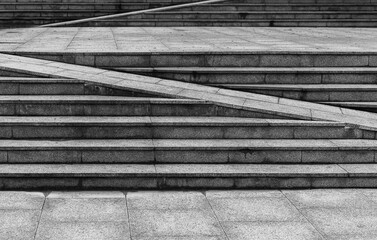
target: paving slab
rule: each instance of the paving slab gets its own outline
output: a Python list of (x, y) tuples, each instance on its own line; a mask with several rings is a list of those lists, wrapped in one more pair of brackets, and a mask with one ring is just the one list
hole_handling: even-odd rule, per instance
[(13, 192), (7, 191), (0, 191), (0, 209), (18, 209), (41, 210), (45, 200), (45, 196), (43, 193), (39, 192), (21, 192), (11, 191)]
[(133, 240), (227, 240), (227, 238), (223, 236), (155, 236), (151, 237), (146, 236), (142, 237), (132, 237)]
[(145, 210), (150, 209), (165, 210), (180, 209), (184, 210), (191, 209), (208, 209), (209, 206), (204, 194), (199, 192), (158, 192), (151, 191), (153, 192), (131, 192), (127, 194), (127, 201), (129, 209), (138, 209)]
[(220, 225), (211, 211), (207, 210), (190, 209), (190, 210), (181, 209), (167, 210), (140, 210), (130, 209), (129, 212), (130, 222), (130, 226), (132, 237), (173, 236), (193, 236), (199, 238), (202, 236), (210, 236), (212, 235), (219, 236), (223, 235)]
[(312, 208), (302, 209), (301, 212), (315, 227), (318, 230), (324, 235), (330, 239), (337, 239), (334, 237), (343, 238), (338, 236), (354, 235), (365, 236), (375, 235), (377, 226), (376, 225), (377, 217), (376, 205), (373, 206), (375, 207), (365, 208)]
[(313, 226), (306, 222), (272, 222), (259, 221), (255, 222), (223, 222), (222, 224), (227, 235), (229, 239), (234, 240), (242, 240), (246, 239), (251, 240), (284, 240), (288, 239), (293, 240), (321, 240), (325, 239), (321, 235)]
[[(97, 191), (50, 192), (43, 209), (20, 209), (21, 205), (15, 201), (13, 206), (7, 205), (7, 209), (0, 209), (0, 239), (39, 239), (111, 239), (164, 240), (195, 240), (282, 239), (376, 239), (377, 203), (375, 199), (377, 193), (376, 189), (332, 189), (308, 190), (229, 190), (203, 191), (141, 191), (131, 192)], [(41, 192), (0, 192), (2, 199), (30, 198), (42, 198), (45, 194)], [(209, 204), (210, 208), (202, 207)]]
[(212, 199), (218, 199), (229, 198), (233, 199), (248, 198), (259, 198), (257, 197), (266, 198), (285, 198), (285, 197), (281, 191), (277, 190), (259, 190), (249, 191), (245, 190), (245, 191), (240, 190), (234, 191), (226, 191), (222, 190), (224, 191), (207, 191), (205, 192), (207, 199), (211, 200)]
[(60, 191), (62, 192), (56, 191), (52, 191), (54, 192), (49, 193), (47, 197), (48, 199), (53, 198), (61, 198), (66, 199), (64, 198), (73, 199), (124, 199), (125, 197), (124, 193), (119, 191), (109, 192), (111, 191), (105, 191), (101, 192), (97, 191), (79, 191), (75, 192), (71, 191)]
[[(377, 46), (375, 41), (376, 33), (373, 29), (357, 28), (276, 28), (260, 27), (256, 28), (242, 27), (233, 28), (229, 27), (191, 27), (187, 28), (181, 27), (141, 27), (124, 28), (120, 27), (106, 28), (98, 28), (94, 31), (90, 28), (67, 27), (69, 28), (41, 28), (9, 29), (1, 30), (0, 34), (3, 43), (1, 48), (3, 52), (77, 52), (81, 53), (90, 52), (128, 52), (132, 53), (139, 52), (149, 53), (154, 52), (175, 52), (183, 49), (188, 53), (223, 51), (227, 52), (264, 51), (287, 52), (291, 51), (302, 52), (376, 52)], [(316, 65), (329, 65), (324, 60), (318, 59)], [(64, 42), (60, 36), (64, 33)], [(339, 61), (339, 58), (335, 58), (331, 61)], [(287, 63), (286, 58), (281, 63)], [(263, 61), (270, 61), (266, 57)], [(179, 46), (175, 43), (179, 41)], [(137, 39), (134, 38), (137, 33)]]
[(3, 208), (0, 212), (0, 239), (19, 239), (26, 240), (33, 239), (37, 230), (39, 218), (41, 214), (41, 210), (14, 209), (9, 209), (3, 210)]
[(41, 222), (39, 226), (37, 234), (35, 238), (37, 240), (68, 240), (66, 239), (75, 240), (91, 240), (95, 239), (102, 240), (127, 240), (131, 239), (129, 232), (128, 222), (50, 222)]
[[(341, 189), (337, 190), (331, 189), (314, 189), (312, 190), (300, 190), (294, 191), (286, 190), (282, 191), (285, 196), (299, 209), (310, 208), (367, 208), (374, 207), (375, 203), (373, 202), (365, 196), (363, 196), (364, 191), (362, 190), (359, 191), (350, 189)], [(369, 192), (365, 192), (366, 195)]]
[(48, 198), (45, 203), (44, 210), (41, 217), (41, 221), (52, 222), (50, 221), (59, 222), (98, 222), (102, 221), (106, 222), (117, 221), (127, 221), (127, 211), (126, 202), (125, 198), (121, 199), (122, 198), (106, 199), (102, 198), (98, 199), (78, 198)]
[(299, 221), (303, 220), (299, 212), (287, 199), (263, 197), (256, 198), (252, 197), (250, 198), (209, 198), (209, 201), (213, 209), (220, 221), (230, 222), (271, 222), (294, 221)]

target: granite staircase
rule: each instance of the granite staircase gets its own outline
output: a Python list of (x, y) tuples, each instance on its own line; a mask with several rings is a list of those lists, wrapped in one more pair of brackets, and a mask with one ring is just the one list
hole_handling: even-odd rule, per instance
[(222, 2), (192, 6), (171, 10), (150, 12), (138, 15), (80, 23), (79, 26), (159, 26), (163, 27), (178, 26), (205, 26), (258, 27), (377, 27), (377, 2), (374, 0), (361, 0), (357, 1), (341, 0), (334, 1), (328, 0), (265, 0), (229, 0)]
[(369, 62), (365, 55), (334, 53), (325, 54), (317, 56), (310, 53), (301, 53), (297, 55), (293, 53), (263, 54), (254, 53), (250, 54), (234, 53), (228, 57), (236, 61), (210, 62), (196, 61), (192, 59), (181, 65), (166, 61), (159, 64), (156, 60), (151, 64), (134, 64), (130, 65), (124, 64), (114, 67), (106, 66), (107, 68), (118, 71), (156, 77), (184, 82), (235, 90), (243, 92), (257, 93), (267, 95), (348, 108), (375, 113), (377, 112), (377, 62)]
[(88, 18), (114, 14), (135, 11), (167, 6), (191, 2), (194, 0), (163, 0), (159, 1), (143, 0), (141, 1), (137, 0), (79, 0), (81, 1), (73, 0), (35, 0), (31, 1), (11, 0), (2, 0), (0, 3), (0, 28), (28, 27), (60, 22), (75, 20), (84, 18)]
[[(0, 189), (190, 189), (213, 188), (314, 188), (337, 187), (375, 187), (377, 183), (374, 172), (377, 146), (375, 131), (368, 131), (355, 125), (332, 121), (312, 121), (232, 107), (192, 98), (168, 98), (162, 95), (122, 89), (107, 83), (102, 84), (73, 78), (51, 78), (3, 69), (0, 81), (0, 139)], [(253, 69), (230, 68), (226, 70), (235, 76), (223, 77), (224, 69), (220, 71), (211, 68), (206, 70), (206, 79), (219, 84), (238, 84), (233, 80), (245, 72), (248, 76), (239, 79), (253, 80)], [(180, 70), (175, 66), (158, 72), (159, 76), (177, 79), (172, 73), (179, 70), (190, 82), (196, 82), (191, 72), (199, 70), (188, 66)], [(137, 72), (146, 73), (145, 66)], [(126, 70), (136, 72), (135, 67)], [(297, 80), (304, 81), (298, 74)], [(194, 85), (199, 88), (206, 88), (201, 85)]]

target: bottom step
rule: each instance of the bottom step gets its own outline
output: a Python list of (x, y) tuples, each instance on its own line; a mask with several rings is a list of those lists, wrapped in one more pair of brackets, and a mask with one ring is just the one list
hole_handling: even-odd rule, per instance
[(46, 189), (53, 190), (62, 189), (67, 190), (74, 189), (78, 190), (95, 189), (235, 189), (244, 188), (257, 189), (318, 188), (377, 187), (377, 164), (319, 164), (315, 165), (305, 164), (205, 164), (163, 164), (157, 165), (125, 164), (6, 164), (0, 164), (0, 190), (25, 190)]

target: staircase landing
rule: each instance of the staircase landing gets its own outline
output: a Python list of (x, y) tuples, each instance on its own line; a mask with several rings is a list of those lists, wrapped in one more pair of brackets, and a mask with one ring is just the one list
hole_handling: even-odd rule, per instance
[(190, 240), (194, 239), (207, 240), (228, 240), (296, 239), (376, 239), (377, 203), (377, 189), (356, 189), (340, 190), (328, 189), (326, 190), (250, 191), (224, 191), (154, 192), (7, 192), (0, 192), (0, 231), (3, 239), (54, 239), (58, 240), (73, 239), (119, 239)]
[(261, 28), (239, 27), (161, 27), (138, 27), (124, 28), (118, 27), (112, 28), (108, 27), (102, 28), (85, 28), (71, 27), (69, 28), (32, 28), (0, 30), (1, 40), (0, 51), (4, 53), (11, 52), (22, 54), (55, 54), (59, 53), (72, 54), (85, 53), (91, 55), (105, 53), (112, 53), (121, 55), (125, 53), (140, 53), (147, 54), (170, 53), (182, 53), (189, 54), (208, 52), (230, 53), (235, 52), (249, 53), (264, 52), (275, 52), (282, 53), (287, 52), (296, 53), (309, 52), (314, 54), (335, 53), (377, 53), (377, 33), (374, 29), (360, 28)]

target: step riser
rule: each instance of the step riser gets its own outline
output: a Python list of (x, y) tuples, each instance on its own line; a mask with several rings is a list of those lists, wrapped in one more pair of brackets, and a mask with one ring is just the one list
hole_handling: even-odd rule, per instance
[(357, 89), (354, 91), (284, 91), (264, 90), (240, 89), (234, 88), (237, 90), (248, 92), (258, 93), (263, 94), (299, 100), (317, 102), (335, 101), (340, 102), (364, 102), (377, 101), (377, 91), (363, 91), (361, 90), (357, 91)]
[(352, 109), (363, 111), (375, 113), (377, 113), (377, 109), (375, 108), (354, 108)]
[(23, 177), (11, 178), (13, 177), (5, 178), (0, 178), (0, 189), (3, 190), (93, 190), (108, 190), (112, 189), (129, 190), (159, 190), (182, 189), (188, 190), (193, 189), (285, 189), (310, 188), (377, 188), (377, 178), (359, 177), (348, 178), (340, 177), (324, 177), (320, 178), (310, 177), (284, 177), (280, 178), (276, 177), (234, 177), (230, 178), (212, 177), (159, 177), (153, 178), (131, 177), (126, 177), (112, 178), (108, 177), (88, 178), (57, 178), (49, 177), (31, 178)]
[(254, 112), (218, 106), (201, 104), (199, 105), (150, 105), (133, 103), (128, 105), (120, 104), (77, 104), (41, 103), (0, 103), (0, 116), (218, 116), (241, 117), (277, 119), (286, 119), (286, 118), (273, 115)]
[(225, 127), (206, 127), (184, 126), (148, 126), (118, 126), (114, 127), (98, 126), (41, 126), (14, 126), (0, 125), (0, 138), (3, 139), (355, 139), (365, 137), (360, 130), (338, 127), (340, 128), (330, 127), (256, 127), (251, 126), (237, 127), (233, 126)]
[(225, 12), (221, 13), (197, 13), (193, 12), (188, 14), (150, 14), (131, 16), (127, 19), (145, 19), (158, 21), (161, 19), (175, 19), (179, 21), (181, 19), (193, 19), (191, 20), (203, 19), (211, 21), (212, 20), (224, 19), (229, 20), (295, 20), (300, 19), (305, 20), (309, 19), (312, 20), (319, 19), (323, 20), (328, 19), (367, 19), (376, 19), (377, 12), (369, 13), (356, 14), (348, 13), (330, 14), (311, 12), (307, 13), (293, 14), (288, 13), (286, 14), (273, 13), (269, 14), (238, 13), (230, 14)]
[(97, 85), (93, 84), (59, 83), (42, 83), (34, 82), (31, 80), (26, 83), (16, 83), (1, 81), (0, 86), (0, 95), (95, 95), (116, 96), (139, 97), (154, 97), (151, 95), (141, 93), (116, 89)]
[[(356, 106), (346, 106), (345, 108), (355, 109), (356, 110), (368, 112), (375, 113), (377, 113), (377, 108), (362, 107)], [(345, 107), (341, 105), (343, 104), (340, 104), (332, 103), (328, 105), (343, 107)]]
[(32, 26), (66, 21), (99, 16), (142, 10), (178, 4), (188, 3), (197, 1), (184, 0), (186, 1), (146, 1), (141, 3), (132, 1), (117, 1), (119, 0), (110, 2), (105, 1), (101, 2), (95, 1), (84, 1), (80, 2), (74, 1), (70, 2), (62, 1), (54, 1), (53, 3), (44, 1), (23, 2), (13, 1), (1, 2), (0, 6), (0, 10), (7, 10), (10, 12), (3, 12), (0, 14), (4, 20), (0, 22), (0, 28), (21, 27)]
[[(349, 20), (345, 19), (319, 20), (308, 20), (304, 19), (299, 21), (295, 20), (236, 20), (232, 21), (221, 19), (214, 19), (198, 21), (188, 20), (172, 21), (172, 19), (160, 19), (160, 21), (150, 21), (146, 19), (146, 21), (140, 21), (133, 19), (121, 21), (123, 20), (104, 21), (96, 22), (95, 21), (73, 25), (70, 26), (75, 27), (366, 27), (364, 28), (373, 27), (377, 27), (377, 18), (372, 19), (354, 19)], [(64, 19), (56, 20), (37, 19), (33, 19), (17, 20), (10, 20), (8, 19), (0, 20), (0, 28), (7, 29), (10, 25), (13, 28), (20, 28), (28, 26), (42, 25), (52, 23), (56, 23), (64, 21)]]
[(309, 11), (307, 12), (316, 11), (377, 11), (377, 6), (372, 5), (368, 6), (357, 5), (355, 6), (349, 5), (351, 6), (329, 5), (297, 5), (299, 6), (291, 5), (292, 6), (286, 5), (276, 5), (278, 6), (270, 5), (238, 5), (240, 6), (234, 5), (222, 5), (224, 6), (214, 4), (214, 6), (201, 6), (186, 8), (178, 9), (174, 11), (178, 11), (220, 11), (275, 11), (279, 12), (286, 11)]
[[(73, 26), (78, 27), (366, 27), (377, 27), (377, 19), (372, 19), (360, 21), (358, 20), (319, 20), (315, 21), (305, 20), (296, 21), (290, 20), (285, 21), (281, 20), (260, 20), (248, 22), (246, 20), (234, 21), (222, 21), (222, 19), (217, 19), (198, 21), (182, 21), (184, 20), (176, 21), (169, 19), (157, 21), (139, 21), (129, 19), (131, 20), (121, 20), (107, 21), (83, 23)], [(0, 22), (0, 26), (4, 26), (7, 24), (25, 24), (25, 22), (16, 23)], [(33, 24), (45, 24), (46, 22), (42, 21), (38, 21)]]
[(0, 163), (12, 163), (36, 164), (40, 163), (69, 164), (79, 164), (88, 163), (109, 164), (113, 163), (126, 164), (162, 164), (166, 163), (183, 164), (190, 164), (194, 163), (207, 164), (241, 164), (245, 163), (250, 164), (311, 164), (359, 163), (375, 163), (375, 151), (369, 150), (326, 150), (322, 151), (312, 150), (262, 150), (244, 149), (224, 150), (220, 149), (206, 150), (197, 149), (187, 150), (144, 150), (140, 149), (130, 150), (100, 150), (96, 149), (80, 150), (71, 149), (63, 150), (0, 150)]
[(15, 72), (3, 70), (0, 70), (0, 76), (5, 77), (32, 77), (34, 76), (29, 74), (23, 73)]
[(52, 4), (54, 3), (48, 4), (28, 4), (19, 3), (15, 4), (0, 4), (0, 10), (6, 10), (29, 11), (33, 11), (40, 10), (49, 11), (47, 10), (56, 11), (64, 11), (69, 12), (71, 11), (76, 12), (82, 10), (84, 14), (85, 12), (94, 10), (99, 11), (104, 11), (106, 12), (112, 10), (111, 13), (118, 13), (119, 11), (123, 12), (140, 10), (165, 6), (167, 4), (161, 3), (145, 3), (123, 4), (89, 4), (91, 3), (83, 4)]
[[(313, 20), (318, 19), (322, 20), (329, 19), (341, 19), (345, 20), (358, 19), (376, 19), (376, 13), (366, 12), (361, 12), (358, 14), (352, 12), (348, 13), (329, 14), (318, 12), (312, 12), (295, 14), (287, 12), (288, 13), (273, 13), (269, 14), (265, 13), (260, 14), (250, 12), (230, 13), (216, 13), (212, 12), (202, 13), (176, 14), (154, 14), (136, 15), (128, 17), (127, 19), (145, 19), (157, 21), (167, 19), (174, 19), (178, 20), (183, 19), (188, 20), (188, 19), (216, 20), (220, 19), (233, 20), (295, 20), (299, 19), (306, 20), (308, 19)], [(51, 21), (50, 17), (54, 20), (64, 21), (106, 15), (115, 14), (111, 11), (102, 11), (100, 12), (17, 12), (1, 13), (1, 18), (5, 20), (36, 20)]]
[[(355, 0), (238, 0), (232, 1), (234, 0), (230, 0), (223, 3), (243, 4), (251, 4), (249, 3), (258, 4), (355, 4)], [(360, 4), (365, 4), (376, 3), (375, 0), (358, 0), (357, 3)]]
[(89, 53), (84, 55), (71, 53), (67, 54), (57, 53), (50, 54), (46, 53), (36, 54), (18, 52), (17, 54), (22, 56), (82, 65), (94, 66), (101, 68), (128, 67), (225, 67), (377, 67), (377, 54), (343, 54), (339, 53), (321, 54), (312, 54), (308, 53), (296, 54), (285, 53), (275, 54), (253, 53), (208, 53), (188, 54), (181, 53), (177, 54), (173, 53), (169, 54), (166, 53), (152, 54), (147, 53), (137, 54), (130, 53), (126, 54), (91, 54)]
[(300, 73), (294, 74), (278, 73), (274, 74), (268, 73), (263, 74), (259, 73), (205, 73), (196, 72), (194, 73), (183, 73), (161, 72), (157, 71), (148, 73), (139, 71), (125, 70), (115, 68), (115, 70), (155, 77), (201, 84), (279, 84), (377, 84), (377, 74), (359, 73), (355, 74), (351, 73), (347, 74), (323, 74), (317, 73), (304, 74)]

